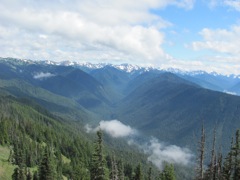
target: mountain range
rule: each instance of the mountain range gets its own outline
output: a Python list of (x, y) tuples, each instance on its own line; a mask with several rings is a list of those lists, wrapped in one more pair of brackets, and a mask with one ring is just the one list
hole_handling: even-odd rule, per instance
[(138, 66), (126, 64), (119, 65), (105, 64), (78, 63), (65, 61), (60, 63), (49, 61), (38, 61), (24, 60), (9, 58), (0, 58), (0, 90), (2, 94), (32, 99), (37, 103), (46, 108), (52, 113), (63, 117), (71, 121), (78, 121), (84, 124), (95, 124), (103, 120), (108, 120), (117, 119), (122, 122), (131, 126), (146, 136), (153, 136), (163, 141), (181, 146), (188, 147), (193, 150), (197, 143), (196, 136), (199, 136), (202, 124), (206, 125), (207, 133), (207, 139), (210, 143), (214, 127), (216, 129), (218, 142), (224, 147), (228, 145), (233, 134), (240, 125), (239, 117), (240, 113), (240, 75), (223, 75), (215, 73), (209, 73), (202, 71), (186, 72), (174, 69), (145, 68)]

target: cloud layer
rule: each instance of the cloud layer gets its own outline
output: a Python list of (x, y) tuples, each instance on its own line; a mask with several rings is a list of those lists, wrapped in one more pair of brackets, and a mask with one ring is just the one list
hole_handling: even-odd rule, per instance
[(146, 0), (134, 1), (118, 0), (112, 1), (104, 0), (100, 1), (94, 0), (91, 1), (85, 0), (78, 1), (74, 0), (35, 1), (23, 0), (21, 2), (16, 0), (1, 0), (0, 7), (0, 47), (1, 45), (0, 55), (4, 57), (11, 56), (22, 58), (39, 59), (66, 60), (83, 60), (88, 61), (97, 60), (106, 61), (106, 60), (143, 62), (146, 60), (150, 63), (155, 63), (161, 59), (168, 59), (169, 55), (165, 53), (161, 46), (164, 42), (164, 34), (159, 30), (168, 26), (172, 25), (150, 11), (152, 9), (160, 9), (169, 6), (175, 6), (180, 8), (189, 9), (193, 8), (194, 0), (160, 0)]
[[(51, 1), (43, 0), (39, 1), (29, 0), (0, 0), (0, 56), (39, 60), (47, 59), (57, 61), (69, 60), (94, 62), (129, 63), (144, 65), (165, 66), (169, 67), (174, 66), (185, 69), (198, 70), (202, 69), (210, 71), (218, 71), (230, 73), (232, 68), (235, 72), (240, 73), (239, 67), (236, 63), (230, 64), (233, 61), (239, 62), (239, 52), (237, 39), (239, 39), (239, 25), (235, 25), (228, 29), (229, 25), (222, 25), (220, 29), (213, 29), (209, 27), (203, 28), (204, 22), (200, 22), (199, 29), (191, 30), (192, 21), (185, 26), (185, 19), (180, 19), (185, 16), (178, 17), (178, 21), (173, 14), (167, 15), (165, 11), (169, 6), (174, 7), (174, 11), (169, 11), (178, 14), (179, 8), (183, 14), (190, 16), (190, 12), (194, 12), (194, 6), (198, 4), (196, 0), (140, 0), (136, 1), (118, 0), (111, 1), (107, 0), (55, 0)], [(236, 0), (222, 0), (224, 1), (212, 0), (208, 1), (204, 0), (199, 4), (204, 7), (201, 3), (205, 3), (214, 8), (220, 7), (224, 9), (223, 13), (231, 11), (240, 11), (240, 3)], [(197, 52), (191, 50), (203, 50), (214, 51), (214, 55), (208, 52), (203, 56), (193, 55), (192, 59), (178, 59), (183, 54), (193, 54)], [(178, 38), (175, 39), (171, 32), (184, 36), (184, 42), (180, 42)], [(184, 48), (184, 43), (192, 47), (188, 49)], [(180, 34), (184, 29), (190, 33)], [(185, 37), (192, 33), (194, 37)], [(202, 40), (195, 41), (201, 36)], [(160, 15), (162, 11), (165, 16)], [(173, 24), (179, 21), (179, 24)], [(200, 35), (196, 33), (200, 31)], [(221, 35), (224, 39), (220, 39)], [(171, 48), (168, 44), (172, 44)]]

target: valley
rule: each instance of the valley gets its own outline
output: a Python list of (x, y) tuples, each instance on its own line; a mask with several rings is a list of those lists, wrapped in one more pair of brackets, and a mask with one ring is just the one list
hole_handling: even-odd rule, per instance
[[(92, 141), (93, 135), (86, 132), (86, 125), (95, 127), (104, 122), (114, 122), (119, 121), (121, 126), (132, 128), (138, 135), (126, 137), (130, 141), (136, 142), (132, 146), (123, 138), (118, 139), (117, 143), (107, 130), (105, 136), (108, 149), (120, 152), (126, 161), (125, 157), (134, 156), (138, 159), (145, 150), (143, 142), (154, 142), (159, 145), (164, 144), (165, 149), (173, 146), (178, 148), (180, 152), (189, 157), (196, 158), (196, 151), (201, 132), (202, 124), (206, 129), (206, 138), (207, 150), (210, 151), (212, 138), (215, 130), (216, 138), (216, 147), (221, 147), (224, 157), (229, 150), (231, 139), (236, 131), (240, 126), (240, 97), (237, 90), (240, 80), (238, 76), (231, 75), (227, 76), (212, 73), (200, 72), (182, 72), (174, 70), (164, 70), (128, 65), (117, 65), (105, 64), (97, 65), (66, 63), (56, 63), (48, 61), (36, 61), (7, 58), (0, 58), (0, 91), (2, 99), (10, 97), (10, 108), (14, 103), (27, 108), (20, 110), (15, 113), (25, 113), (22, 117), (32, 120), (32, 116), (47, 117), (48, 121), (57, 120), (56, 129), (60, 128), (64, 136), (69, 136), (69, 131), (74, 131), (74, 139), (80, 135), (84, 140), (83, 144)], [(15, 119), (19, 114), (11, 117), (9, 110), (2, 105), (3, 118)], [(188, 167), (182, 168), (180, 162), (180, 169), (176, 168), (178, 179), (186, 174)], [(145, 167), (149, 167), (148, 160), (151, 156), (145, 155), (141, 161)], [(33, 112), (28, 112), (31, 108), (41, 114), (37, 115)], [(69, 154), (62, 154), (69, 159), (74, 158)], [(135, 167), (138, 162), (132, 160)], [(47, 139), (41, 139), (44, 143)], [(88, 153), (84, 149), (82, 153)], [(85, 161), (86, 166), (90, 163)], [(230, 94), (225, 91), (234, 92)], [(171, 163), (179, 160), (172, 160)], [(64, 145), (59, 142), (59, 146)], [(156, 138), (156, 141), (150, 138)], [(151, 149), (147, 151), (152, 153)], [(30, 137), (35, 141), (34, 137)]]
[[(72, 120), (95, 125), (102, 120), (109, 120), (116, 119), (137, 129), (149, 136), (154, 136), (164, 141), (182, 146), (189, 146), (194, 134), (199, 134), (201, 125), (204, 123), (208, 129), (209, 136), (212, 132), (210, 130), (216, 126), (220, 142), (226, 142), (232, 136), (231, 132), (234, 132), (240, 125), (238, 120), (240, 100), (239, 96), (231, 95), (220, 91), (230, 87), (230, 89), (240, 83), (240, 79), (232, 76), (214, 75), (201, 72), (195, 73), (191, 76), (179, 72), (175, 73), (162, 70), (141, 68), (137, 66), (126, 65), (125, 70), (122, 66), (104, 65), (86, 66), (72, 63), (72, 65), (62, 65), (43, 62), (23, 61), (15, 59), (1, 59), (1, 68), (5, 70), (1, 72), (1, 91), (14, 96), (19, 97), (29, 98), (46, 107), (53, 113), (59, 115), (70, 118)], [(209, 87), (219, 87), (217, 91), (212, 89)], [(203, 84), (208, 84), (208, 88)]]

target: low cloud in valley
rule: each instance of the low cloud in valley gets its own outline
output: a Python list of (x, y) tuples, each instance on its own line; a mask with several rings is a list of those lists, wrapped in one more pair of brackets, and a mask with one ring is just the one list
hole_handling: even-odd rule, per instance
[(175, 145), (167, 145), (164, 143), (159, 142), (159, 140), (153, 137), (149, 139), (143, 138), (138, 131), (134, 129), (128, 125), (126, 125), (121, 122), (117, 120), (111, 120), (109, 121), (100, 121), (99, 125), (97, 127), (93, 128), (87, 124), (85, 128), (88, 133), (94, 133), (99, 130), (101, 129), (103, 131), (107, 134), (114, 138), (127, 137), (128, 139), (128, 144), (131, 145), (135, 145), (141, 150), (148, 156), (148, 160), (158, 167), (159, 169), (163, 169), (164, 162), (166, 162), (176, 164), (188, 165), (190, 164), (193, 157), (193, 155), (190, 151), (189, 149), (180, 147)]
[(44, 79), (55, 76), (54, 74), (47, 72), (48, 73), (40, 72), (38, 73), (37, 73), (32, 77), (35, 79)]
[(112, 120), (110, 121), (100, 121), (99, 126), (95, 128), (92, 128), (88, 125), (85, 126), (85, 128), (87, 131), (88, 132), (95, 132), (100, 129), (105, 132), (111, 136), (115, 138), (121, 137), (125, 137), (136, 134), (136, 130), (133, 129), (129, 126), (124, 124), (117, 120)]

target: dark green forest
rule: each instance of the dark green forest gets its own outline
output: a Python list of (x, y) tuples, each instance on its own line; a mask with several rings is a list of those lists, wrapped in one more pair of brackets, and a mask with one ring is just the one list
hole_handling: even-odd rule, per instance
[[(214, 130), (211, 150), (209, 154), (206, 153), (206, 136), (205, 129), (206, 128), (202, 127), (202, 132), (201, 137), (199, 141), (198, 152), (197, 163), (195, 169), (196, 170), (195, 175), (195, 179), (200, 180), (239, 180), (240, 178), (240, 130), (237, 130), (234, 137), (232, 137), (231, 146), (229, 147), (229, 151), (225, 158), (222, 154), (221, 148), (219, 149), (216, 148), (216, 130)], [(210, 160), (207, 159), (210, 157)]]
[[(52, 114), (42, 107), (26, 99), (18, 99), (11, 96), (1, 96), (0, 101), (0, 140), (1, 148), (6, 147), (9, 151), (9, 155), (7, 158), (7, 163), (14, 167), (10, 177), (15, 180), (46, 179), (104, 179), (148, 179), (171, 180), (176, 179), (176, 174), (174, 170), (174, 166), (166, 164), (163, 171), (159, 171), (151, 164), (147, 162), (146, 157), (142, 154), (133, 149), (124, 151), (123, 149), (118, 151), (105, 145), (103, 132), (99, 131), (93, 136), (88, 136), (73, 123), (67, 123), (62, 119)], [(202, 134), (199, 143), (198, 159), (195, 169), (195, 179), (211, 179), (236, 180), (240, 178), (240, 131), (238, 130), (235, 136), (232, 140), (230, 150), (225, 158), (220, 151), (216, 150), (216, 136), (213, 137), (211, 155), (206, 155), (205, 138), (205, 132), (202, 128)], [(208, 156), (212, 158), (210, 162), (204, 158)], [(5, 171), (3, 165), (0, 172)], [(204, 166), (209, 162), (208, 167)]]
[[(152, 164), (147, 163), (146, 157), (142, 154), (132, 149), (124, 151), (124, 147), (118, 150), (105, 146), (103, 133), (100, 130), (96, 135), (92, 136), (86, 135), (82, 129), (73, 122), (68, 124), (62, 119), (52, 114), (45, 109), (29, 100), (23, 99), (18, 99), (11, 96), (0, 96), (0, 141), (1, 149), (6, 148), (10, 151), (6, 162), (14, 167), (10, 177), (15, 180), (46, 179), (46, 180), (61, 179), (147, 179), (163, 178), (169, 174), (174, 174), (174, 170), (172, 165), (166, 165), (165, 171), (160, 173)], [(2, 172), (6, 170), (2, 165), (0, 173), (0, 177), (6, 178)], [(174, 175), (171, 176), (175, 179)]]

